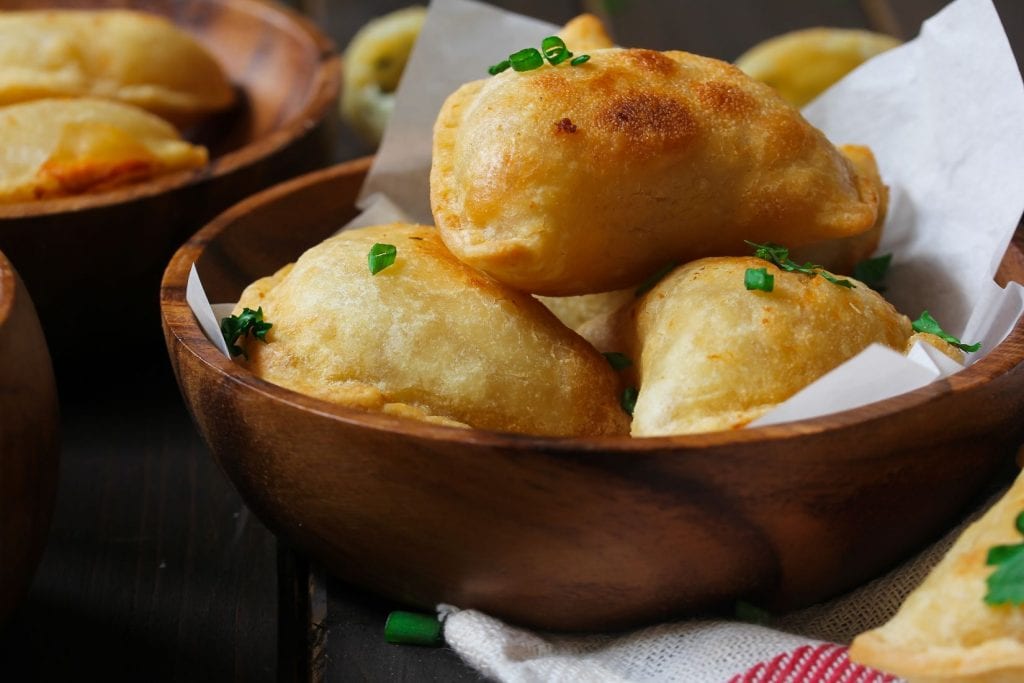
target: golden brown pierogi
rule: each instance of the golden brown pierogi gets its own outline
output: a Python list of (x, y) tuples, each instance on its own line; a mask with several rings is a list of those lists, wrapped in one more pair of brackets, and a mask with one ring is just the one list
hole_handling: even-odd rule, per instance
[(611, 290), (634, 284), (662, 265), (712, 255), (747, 253), (744, 240), (779, 243), (794, 247), (862, 234), (876, 225), (884, 193), (877, 176), (865, 175), (777, 93), (726, 63), (686, 53), (614, 48), (592, 51), (590, 61), (575, 67), (562, 64), (520, 73), (512, 70), (463, 86), (447, 99), (435, 124), (431, 186), (432, 211), (446, 243), (458, 258), (521, 290), (547, 295), (569, 295)]
[(0, 105), (48, 97), (89, 96), (108, 98), (138, 106), (180, 125), (229, 106), (235, 100), (232, 87), (220, 65), (196, 40), (164, 18), (140, 12), (117, 10), (88, 11), (80, 10), (0, 11)]
[[(622, 316), (631, 331), (624, 336), (634, 356), (639, 388), (632, 426), (633, 436), (654, 436), (723, 430), (744, 426), (876, 341), (902, 353), (912, 330), (910, 321), (872, 289), (850, 278), (857, 287), (850, 289), (833, 284), (818, 276), (784, 272), (768, 262), (754, 257), (716, 257), (698, 260), (676, 269)], [(747, 268), (766, 268), (774, 277), (774, 291), (747, 291), (743, 277)]]
[(990, 606), (984, 599), (988, 589), (986, 581), (997, 568), (986, 564), (988, 552), (994, 546), (1020, 544), (1024, 539), (1015, 526), (1015, 520), (1024, 509), (1024, 476), (1019, 476), (1010, 490), (977, 521), (969, 526), (919, 587), (909, 595), (895, 616), (883, 626), (860, 635), (854, 640), (849, 653), (852, 660), (898, 675), (913, 683), (1014, 683), (1024, 680), (1024, 607), (1007, 604)]
[(207, 161), (207, 150), (182, 140), (173, 126), (156, 116), (138, 108), (111, 101), (87, 98), (70, 99), (44, 99), (0, 108), (0, 203), (20, 202), (100, 191), (175, 171), (202, 167)]
[[(494, 430), (556, 436), (628, 434), (628, 417), (619, 406), (616, 375), (604, 358), (532, 297), (515, 291), (455, 260), (432, 227), (395, 224), (343, 232), (310, 249), (291, 267), (250, 286), (243, 294), (237, 309), (263, 307), (264, 319), (272, 324), (267, 345), (251, 339), (246, 346), (249, 369), (270, 382), (346, 406)], [(375, 243), (390, 244), (398, 248), (395, 264), (372, 276), (366, 258)]]

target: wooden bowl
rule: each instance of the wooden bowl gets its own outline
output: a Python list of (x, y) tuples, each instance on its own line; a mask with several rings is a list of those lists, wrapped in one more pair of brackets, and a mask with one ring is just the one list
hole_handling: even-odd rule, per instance
[(120, 345), (139, 349), (138, 336), (150, 333), (154, 348), (158, 341), (156, 304), (160, 273), (177, 247), (209, 219), (242, 198), (279, 181), (328, 164), (332, 155), (335, 105), (340, 85), (340, 61), (331, 42), (310, 22), (287, 8), (258, 0), (6, 0), (4, 9), (129, 7), (164, 15), (200, 40), (221, 62), (239, 94), (240, 104), (186, 132), (186, 136), (209, 147), (212, 161), (206, 168), (173, 174), (103, 193), (0, 206), (0, 247), (18, 268), (35, 299), (46, 334), (58, 363), (69, 354), (79, 357), (111, 347), (104, 335), (83, 334), (82, 329), (94, 329), (96, 319), (118, 320), (134, 329), (134, 344)]
[(44, 546), (50, 523), (57, 478), (58, 452), (58, 420), (57, 397), (50, 359), (33, 304), (18, 274), (4, 255), (0, 252), (0, 559), (0, 624), (4, 621), (27, 590)]
[[(222, 355), (205, 337), (184, 299), (187, 275), (196, 261), (212, 302), (234, 301), (248, 282), (271, 272), (326, 237), (355, 214), (353, 202), (369, 162), (360, 160), (308, 175), (255, 196), (224, 213), (178, 250), (165, 273), (161, 301), (166, 344), (184, 397), (214, 455), (247, 502), (268, 526), (346, 580), (426, 608), (441, 602), (479, 609), (524, 625), (559, 630), (605, 630), (668, 618), (723, 605), (741, 596), (775, 610), (810, 604), (873, 578), (947, 529), (1017, 448), (1024, 432), (1024, 322), (984, 359), (948, 379), (895, 398), (839, 414), (789, 424), (728, 432), (661, 438), (552, 439), (455, 429), (343, 408), (269, 384)], [(1008, 252), (1002, 276), (1024, 281), (1024, 257), (1017, 245)]]

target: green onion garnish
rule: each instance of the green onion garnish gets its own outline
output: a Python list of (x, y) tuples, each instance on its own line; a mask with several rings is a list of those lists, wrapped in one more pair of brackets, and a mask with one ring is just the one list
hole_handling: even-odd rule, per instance
[[(988, 605), (1024, 605), (1024, 542), (1015, 544), (994, 546), (989, 549), (986, 558), (986, 564), (997, 569), (986, 578), (987, 590), (984, 600)], [(1024, 513), (1019, 513), (1015, 520), (1015, 526), (1018, 532), (1024, 534)]]
[(628, 387), (622, 394), (620, 402), (621, 406), (631, 418), (633, 415), (638, 396), (638, 389), (634, 387)]
[(878, 292), (884, 292), (885, 288), (884, 284), (884, 280), (892, 260), (892, 253), (867, 259), (856, 264), (853, 273), (854, 277)]
[(556, 65), (573, 56), (572, 53), (568, 50), (563, 40), (557, 36), (549, 36), (543, 39), (541, 49), (544, 56), (550, 64)]
[(570, 66), (578, 66), (590, 60), (590, 55), (584, 54), (573, 58), (570, 62)]
[(966, 352), (975, 352), (979, 350), (981, 345), (980, 343), (968, 344), (963, 343), (957, 338), (944, 331), (934, 317), (927, 311), (922, 312), (920, 317), (911, 324), (914, 331), (922, 333), (929, 333), (937, 336), (944, 341)]
[(848, 280), (837, 278), (820, 266), (809, 262), (802, 265), (797, 264), (789, 258), (789, 250), (784, 247), (770, 243), (760, 244), (745, 240), (747, 244), (755, 249), (755, 256), (772, 263), (785, 272), (795, 272), (808, 275), (812, 277), (819, 275), (833, 284), (847, 288), (855, 288), (854, 284)]
[(251, 333), (253, 337), (267, 344), (266, 333), (271, 329), (272, 324), (264, 321), (262, 307), (254, 310), (245, 307), (239, 316), (232, 315), (221, 320), (221, 332), (232, 356), (242, 355), (248, 359), (244, 349), (235, 343), (240, 337), (244, 337)]
[(518, 72), (530, 71), (543, 66), (544, 60), (540, 52), (534, 48), (526, 48), (510, 55), (509, 60), (513, 69)]
[(774, 276), (768, 273), (766, 268), (753, 269), (749, 268), (745, 271), (744, 284), (747, 290), (757, 290), (767, 292), (772, 292), (774, 287)]
[(384, 628), (386, 641), (390, 643), (429, 646), (439, 646), (443, 643), (442, 626), (441, 622), (433, 614), (424, 614), (402, 611), (393, 611), (387, 617)]
[(497, 64), (493, 65), (488, 68), (488, 73), (493, 76), (498, 74), (506, 70), (511, 66), (511, 62), (508, 60), (503, 60)]
[(393, 245), (388, 244), (376, 243), (371, 248), (368, 254), (368, 258), (369, 270), (373, 276), (395, 263), (397, 252), (397, 248)]
[(623, 354), (618, 352), (607, 352), (602, 354), (606, 359), (614, 370), (618, 371), (631, 366), (632, 362), (630, 358)]

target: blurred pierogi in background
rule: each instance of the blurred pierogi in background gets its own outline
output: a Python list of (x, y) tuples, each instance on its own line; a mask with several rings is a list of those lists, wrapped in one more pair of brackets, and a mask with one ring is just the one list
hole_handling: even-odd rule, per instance
[(115, 10), (48, 10), (0, 12), (0, 106), (47, 97), (102, 97), (141, 107), (181, 127), (234, 104), (235, 96), (226, 74), (213, 56), (192, 37), (165, 18), (140, 12)]
[(182, 140), (173, 126), (158, 117), (143, 110), (116, 102), (91, 98), (43, 99), (0, 108), (0, 203), (21, 202), (103, 191), (171, 172), (202, 167), (207, 161), (207, 150)]

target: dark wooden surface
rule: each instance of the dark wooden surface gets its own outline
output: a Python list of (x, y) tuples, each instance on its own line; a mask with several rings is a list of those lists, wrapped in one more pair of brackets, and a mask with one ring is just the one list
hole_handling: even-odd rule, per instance
[[(219, 681), (316, 680), (339, 681), (456, 681), (477, 679), (448, 651), (395, 646), (382, 642), (383, 620), (394, 605), (308, 572), (301, 557), (278, 551), (274, 538), (248, 513), (207, 452), (182, 405), (163, 350), (155, 347), (144, 362), (83, 368), (60, 379), (63, 447), (57, 503), (48, 545), (28, 598), (0, 634), (0, 679), (49, 681), (66, 679)], [(731, 59), (756, 41), (781, 31), (816, 24), (884, 27), (912, 37), (921, 21), (947, 2), (943, 0), (723, 0), (653, 1), (504, 0), (501, 5), (559, 23), (583, 9), (605, 11), (621, 44), (693, 50)], [(306, 7), (342, 47), (367, 18), (407, 4), (409, 0), (305, 0)], [(1019, 60), (1024, 53), (1024, 2), (996, 0)], [(339, 159), (364, 154), (368, 149), (343, 130), (337, 146)], [(88, 333), (111, 335), (104, 327)]]

